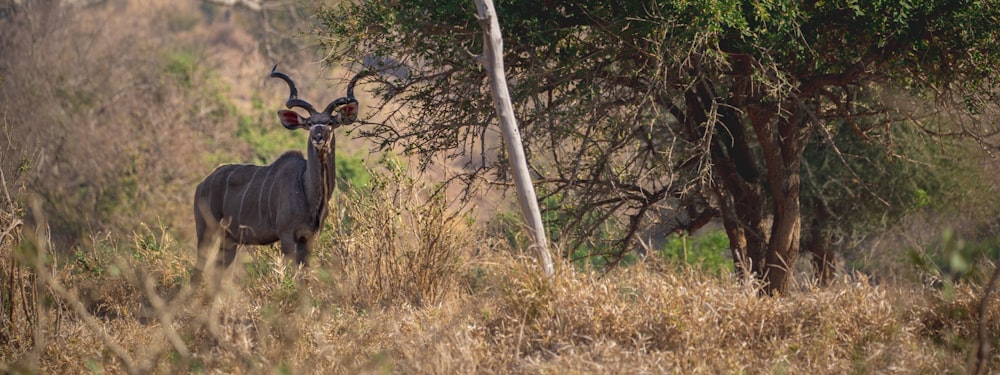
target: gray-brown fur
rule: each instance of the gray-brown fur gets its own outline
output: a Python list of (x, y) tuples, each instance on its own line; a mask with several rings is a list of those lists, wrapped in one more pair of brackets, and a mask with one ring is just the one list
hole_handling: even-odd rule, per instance
[(217, 168), (198, 185), (194, 199), (194, 212), (198, 243), (198, 261), (194, 277), (199, 280), (214, 251), (213, 246), (216, 240), (221, 241), (215, 264), (220, 268), (228, 267), (234, 261), (238, 245), (263, 245), (280, 242), (281, 250), (287, 259), (294, 259), (299, 265), (305, 265), (315, 236), (319, 232), (328, 213), (328, 203), (335, 185), (335, 128), (356, 119), (357, 103), (353, 96), (353, 88), (361, 74), (353, 79), (348, 88), (348, 96), (332, 101), (323, 112), (316, 111), (312, 105), (297, 98), (294, 82), (286, 76), (273, 70), (271, 76), (285, 80), (291, 92), (285, 107), (306, 109), (310, 116), (304, 117), (290, 109), (277, 112), (282, 124), (289, 129), (309, 129), (306, 158), (298, 151), (286, 152), (270, 165), (264, 166), (242, 164), (224, 165)]

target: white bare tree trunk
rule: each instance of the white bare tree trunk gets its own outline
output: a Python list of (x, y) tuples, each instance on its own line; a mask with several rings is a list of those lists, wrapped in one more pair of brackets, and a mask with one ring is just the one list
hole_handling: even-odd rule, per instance
[(496, 108), (509, 158), (520, 205), (539, 260), (547, 277), (555, 275), (552, 262), (534, 188), (530, 177), (520, 136), (513, 110), (504, 71), (502, 37), (492, 0), (473, 0), (476, 4), (480, 23), (484, 32), (484, 55), (477, 57), (487, 70), (492, 88), (491, 92)]

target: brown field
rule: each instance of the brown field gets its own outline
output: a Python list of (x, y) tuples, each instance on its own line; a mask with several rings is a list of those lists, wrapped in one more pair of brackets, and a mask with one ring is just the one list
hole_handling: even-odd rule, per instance
[[(0, 348), (4, 372), (79, 373), (90, 372), (365, 373), (962, 373), (974, 366), (980, 287), (962, 284), (947, 293), (916, 284), (890, 283), (875, 286), (862, 277), (843, 277), (825, 289), (803, 285), (782, 298), (759, 297), (754, 287), (688, 269), (655, 267), (653, 261), (606, 274), (576, 271), (560, 262), (555, 280), (545, 280), (532, 260), (487, 237), (473, 229), (433, 204), (423, 205), (412, 194), (400, 208), (391, 199), (409, 188), (391, 185), (369, 200), (342, 200), (343, 213), (357, 219), (349, 228), (326, 232), (313, 266), (301, 271), (284, 266), (275, 248), (248, 249), (243, 264), (234, 268), (217, 292), (190, 289), (186, 281), (194, 258), (191, 250), (158, 227), (149, 227), (117, 241), (108, 239), (63, 268), (32, 264), (32, 255), (49, 256), (43, 237), (35, 237), (31, 229), (21, 227), (24, 244), (16, 245), (17, 235), (4, 241), (2, 265), (9, 298), (1, 333), (8, 344)], [(1000, 302), (991, 303), (985, 320), (995, 346)], [(18, 211), (5, 211), (5, 226)], [(991, 355), (990, 368), (998, 370), (996, 353)]]
[[(321, 67), (307, 37), (282, 38), (308, 28), (307, 12), (274, 8), (266, 21), (245, 10), (205, 6), (193, 1), (108, 1), (85, 7), (50, 7), (43, 0), (23, 13), (8, 13), (0, 1), (0, 129), (0, 373), (528, 373), (816, 373), (972, 373), (979, 362), (980, 334), (990, 348), (1000, 347), (1000, 297), (981, 305), (986, 280), (948, 283), (942, 275), (916, 270), (901, 275), (902, 264), (882, 275), (842, 274), (830, 286), (815, 287), (803, 273), (788, 296), (760, 297), (756, 285), (652, 258), (604, 273), (557, 260), (555, 279), (545, 279), (532, 258), (492, 225), (493, 208), (470, 210), (455, 201), (429, 194), (434, 176), (414, 177), (404, 169), (377, 173), (368, 188), (338, 193), (308, 269), (287, 267), (275, 246), (245, 248), (218, 288), (191, 288), (188, 281), (195, 257), (190, 197), (196, 184), (218, 163), (271, 161), (280, 151), (301, 145), (305, 137), (266, 132), (274, 124), (273, 111), (287, 98), (284, 86), (263, 79), (275, 61), (301, 80), (302, 97), (320, 97), (342, 85), (340, 70)], [(365, 141), (342, 137), (344, 153), (368, 160)], [(984, 359), (986, 373), (1000, 372), (1000, 353), (991, 349)], [(898, 263), (905, 249), (886, 250), (872, 257)], [(987, 262), (980, 273), (989, 275), (995, 265)]]

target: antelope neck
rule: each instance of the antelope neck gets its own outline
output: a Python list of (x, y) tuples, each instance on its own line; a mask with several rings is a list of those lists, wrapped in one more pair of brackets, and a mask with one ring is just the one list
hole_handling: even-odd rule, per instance
[(328, 201), (332, 193), (333, 187), (329, 185), (332, 180), (331, 174), (334, 173), (331, 164), (334, 154), (334, 146), (332, 130), (327, 139), (324, 149), (319, 149), (310, 142), (308, 148), (308, 157), (304, 180), (308, 203), (314, 220), (313, 223), (315, 229), (319, 229), (326, 212)]

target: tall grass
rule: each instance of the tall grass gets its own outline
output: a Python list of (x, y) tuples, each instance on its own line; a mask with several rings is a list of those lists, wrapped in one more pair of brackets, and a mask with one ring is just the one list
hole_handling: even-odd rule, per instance
[(38, 326), (37, 322), (36, 299), (38, 295), (34, 271), (22, 264), (25, 259), (21, 246), (23, 227), (23, 206), (12, 198), (4, 173), (0, 169), (0, 220), (0, 277), (3, 287), (0, 291), (0, 341), (5, 342), (4, 348), (0, 348), (0, 358), (6, 358), (14, 353), (26, 353), (36, 344), (35, 330)]
[(344, 279), (350, 301), (363, 308), (398, 304), (418, 306), (435, 305), (457, 291), (457, 271), (470, 253), (471, 234), (465, 224), (469, 221), (461, 213), (450, 210), (445, 196), (439, 192), (433, 192), (414, 179), (405, 175), (401, 168), (391, 166), (389, 172), (373, 175), (367, 188), (352, 190), (340, 201), (342, 207), (336, 220), (344, 224), (334, 227), (333, 247), (343, 267)]
[[(510, 248), (503, 236), (491, 237), (416, 182), (399, 173), (375, 174), (371, 187), (338, 198), (339, 213), (320, 238), (314, 264), (302, 270), (289, 265), (274, 247), (242, 248), (240, 259), (217, 293), (187, 285), (194, 253), (161, 227), (146, 224), (126, 241), (98, 240), (100, 247), (65, 260), (47, 251), (43, 233), (16, 226), (15, 233), (25, 241), (4, 241), (0, 260), (6, 281), (13, 275), (15, 316), (5, 313), (2, 329), (11, 345), (0, 347), (0, 370), (54, 373), (108, 372), (367, 373), (780, 373), (963, 372), (973, 366), (979, 322), (983, 322), (991, 345), (998, 346), (1000, 303), (988, 303), (980, 320), (980, 285), (959, 282), (948, 292), (918, 284), (892, 283), (873, 285), (862, 276), (841, 278), (827, 288), (804, 287), (782, 298), (759, 297), (757, 287), (692, 268), (680, 268), (656, 262), (642, 262), (604, 274), (577, 271), (569, 262), (559, 262), (556, 279), (542, 277), (533, 259)], [(15, 200), (8, 200), (3, 219), (16, 218), (23, 212)], [(1000, 370), (997, 353), (989, 352), (988, 369)]]

